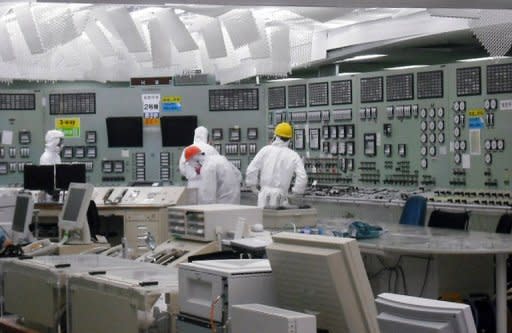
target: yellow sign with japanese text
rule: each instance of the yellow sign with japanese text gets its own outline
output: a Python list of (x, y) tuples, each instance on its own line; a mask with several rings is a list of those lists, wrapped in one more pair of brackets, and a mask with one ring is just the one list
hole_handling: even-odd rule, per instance
[(62, 131), (64, 134), (65, 138), (79, 138), (80, 136), (80, 118), (56, 118), (55, 121), (55, 129)]

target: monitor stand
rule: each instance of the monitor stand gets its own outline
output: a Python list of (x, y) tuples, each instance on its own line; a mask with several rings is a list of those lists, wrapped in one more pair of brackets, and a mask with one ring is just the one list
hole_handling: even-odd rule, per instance
[(69, 238), (66, 242), (65, 244), (73, 245), (77, 245), (92, 244), (90, 230), (89, 226), (87, 222), (85, 222), (82, 229), (72, 230), (73, 231), (68, 231)]

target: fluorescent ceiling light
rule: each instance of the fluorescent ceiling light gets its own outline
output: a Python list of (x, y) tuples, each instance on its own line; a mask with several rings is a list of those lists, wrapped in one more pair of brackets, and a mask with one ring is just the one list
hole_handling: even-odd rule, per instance
[(387, 70), (397, 70), (410, 69), (426, 67), (429, 65), (408, 65), (406, 66), (401, 66), (385, 68)]
[(302, 80), (302, 78), (281, 78), (283, 79), (279, 79), (267, 80), (267, 82), (280, 82), (289, 81)]
[(507, 56), (502, 56), (500, 57), (489, 57), (473, 58), (457, 60), (457, 62), (473, 62), (480, 61), (491, 60), (502, 59), (511, 58)]
[(339, 76), (343, 76), (356, 75), (362, 73), (360, 72), (345, 72), (341, 73), (336, 74)]
[(368, 54), (366, 55), (362, 55), (356, 56), (349, 58), (337, 62), (335, 63), (346, 62), (358, 61), (374, 59), (384, 57), (388, 55), (384, 54)]

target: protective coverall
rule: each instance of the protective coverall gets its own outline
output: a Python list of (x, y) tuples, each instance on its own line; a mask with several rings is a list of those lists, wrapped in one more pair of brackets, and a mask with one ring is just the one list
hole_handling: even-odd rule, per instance
[(59, 154), (62, 148), (62, 141), (64, 137), (64, 133), (58, 130), (49, 130), (45, 136), (45, 149), (42, 155), (41, 154), (39, 165), (52, 165), (61, 163), (61, 159)]
[[(201, 126), (195, 129), (194, 136), (194, 141), (193, 145), (198, 147), (206, 156), (215, 155), (219, 155), (216, 149), (207, 143), (208, 139), (208, 131), (205, 127)], [(184, 152), (186, 150), (183, 150), (179, 162), (179, 170), (182, 175), (187, 178), (188, 182), (187, 187), (192, 188), (196, 188), (199, 186), (201, 175), (197, 174), (193, 167), (186, 163)]]
[(299, 155), (288, 147), (289, 141), (286, 142), (277, 136), (272, 143), (262, 148), (257, 154), (248, 166), (246, 173), (246, 185), (253, 187), (258, 186), (258, 175), (259, 177), (259, 184), (261, 188), (258, 194), (258, 206), (263, 207), (275, 208), (288, 205), (288, 192), (293, 177), (295, 174), (295, 183), (292, 189), (292, 193), (299, 194), (304, 193), (307, 183), (307, 175), (302, 161)]

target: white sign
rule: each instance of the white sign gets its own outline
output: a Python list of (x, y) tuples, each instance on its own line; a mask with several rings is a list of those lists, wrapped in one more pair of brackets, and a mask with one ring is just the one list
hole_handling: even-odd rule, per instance
[(159, 118), (160, 112), (160, 94), (143, 94), (142, 97), (142, 101), (144, 118)]
[(512, 111), (512, 100), (502, 100), (498, 103), (500, 103), (500, 110), (503, 111)]

